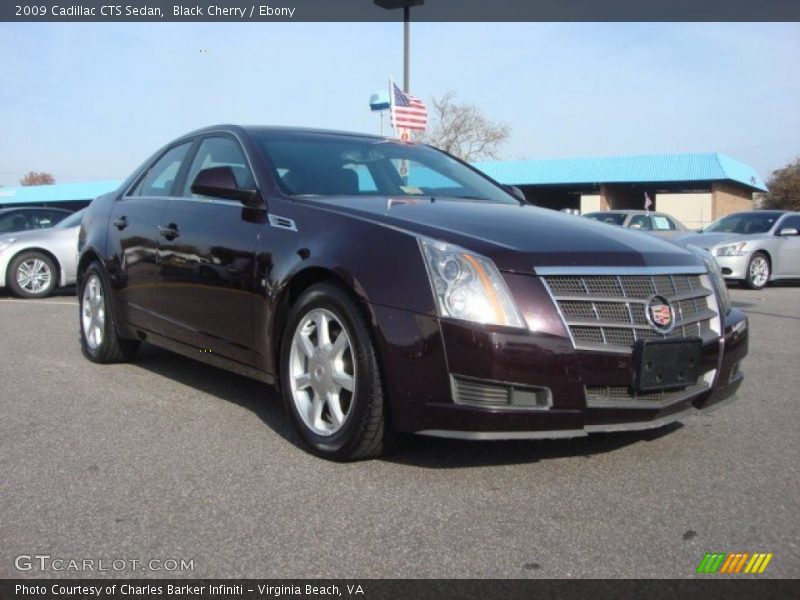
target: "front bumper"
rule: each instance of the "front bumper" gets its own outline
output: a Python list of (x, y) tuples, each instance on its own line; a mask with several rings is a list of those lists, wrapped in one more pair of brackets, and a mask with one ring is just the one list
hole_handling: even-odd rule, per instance
[(746, 279), (750, 256), (749, 254), (741, 256), (714, 256), (714, 257), (722, 272), (725, 279), (734, 280), (741, 280)]
[[(630, 399), (621, 402), (593, 400), (588, 391), (603, 385), (615, 390), (629, 386), (633, 375), (632, 355), (575, 350), (545, 291), (530, 277), (521, 277), (517, 283), (530, 287), (514, 297), (529, 299), (522, 308), (530, 327), (529, 331), (457, 323), (387, 307), (372, 306), (373, 316), (378, 326), (380, 351), (394, 426), (398, 431), (467, 439), (523, 439), (577, 437), (594, 432), (645, 429), (657, 427), (731, 401), (743, 379), (738, 365), (747, 354), (748, 334), (745, 314), (732, 310), (724, 320), (724, 337), (704, 346), (700, 365), (706, 379), (698, 387), (668, 395), (657, 401)], [(540, 405), (491, 407), (468, 405), (454, 401), (453, 376), (486, 382), (500, 382), (524, 390), (549, 390), (549, 401)]]

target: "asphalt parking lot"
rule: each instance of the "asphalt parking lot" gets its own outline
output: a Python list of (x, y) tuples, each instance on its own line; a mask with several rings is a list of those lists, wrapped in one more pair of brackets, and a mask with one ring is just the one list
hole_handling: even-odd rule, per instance
[(262, 384), (147, 346), (136, 364), (99, 366), (84, 360), (78, 346), (76, 298), (65, 294), (37, 302), (0, 298), (0, 577), (98, 575), (90, 572), (17, 571), (15, 557), (42, 553), (64, 559), (193, 559), (194, 571), (159, 572), (124, 569), (116, 576), (277, 577), (692, 577), (705, 552), (774, 552), (764, 577), (800, 577), (800, 393), (800, 286), (793, 283), (755, 292), (731, 289), (733, 302), (751, 315), (751, 345), (738, 402), (711, 415), (690, 417), (683, 423), (647, 433), (604, 434), (578, 440), (476, 443), (409, 437), (386, 459), (338, 465), (312, 457), (300, 448), (275, 394)]

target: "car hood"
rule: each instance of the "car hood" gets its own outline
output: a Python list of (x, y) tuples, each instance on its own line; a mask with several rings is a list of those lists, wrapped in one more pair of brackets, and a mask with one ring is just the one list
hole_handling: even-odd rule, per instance
[(491, 258), (501, 270), (528, 273), (537, 267), (670, 267), (703, 266), (702, 260), (690, 251), (653, 236), (529, 205), (507, 205), (456, 199), (371, 197), (328, 197), (309, 200), (318, 207), (354, 216), (459, 245)]
[(694, 245), (703, 248), (707, 250), (722, 244), (753, 240), (763, 238), (765, 234), (758, 234), (746, 235), (734, 233), (722, 232), (719, 233), (711, 232), (709, 233), (698, 233), (688, 234), (675, 239), (681, 243)]

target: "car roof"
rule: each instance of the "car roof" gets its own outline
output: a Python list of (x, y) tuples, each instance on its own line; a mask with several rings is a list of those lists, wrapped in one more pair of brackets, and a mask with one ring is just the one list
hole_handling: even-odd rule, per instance
[(250, 125), (246, 126), (231, 124), (221, 124), (202, 128), (191, 132), (181, 137), (181, 138), (222, 131), (227, 131), (233, 133), (245, 132), (249, 134), (273, 134), (305, 136), (347, 137), (378, 140), (392, 140), (396, 141), (396, 139), (389, 136), (381, 136), (373, 134), (358, 132), (352, 132), (314, 128), (309, 128), (286, 126), (270, 126)]

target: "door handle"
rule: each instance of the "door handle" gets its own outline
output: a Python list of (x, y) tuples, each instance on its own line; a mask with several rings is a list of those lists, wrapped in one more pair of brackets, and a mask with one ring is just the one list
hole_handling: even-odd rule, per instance
[(128, 225), (129, 224), (126, 216), (122, 216), (113, 221), (113, 225), (119, 230), (121, 231), (125, 229)]
[(161, 235), (170, 241), (180, 236), (179, 230), (176, 225), (172, 224), (166, 226), (159, 226), (159, 230)]

